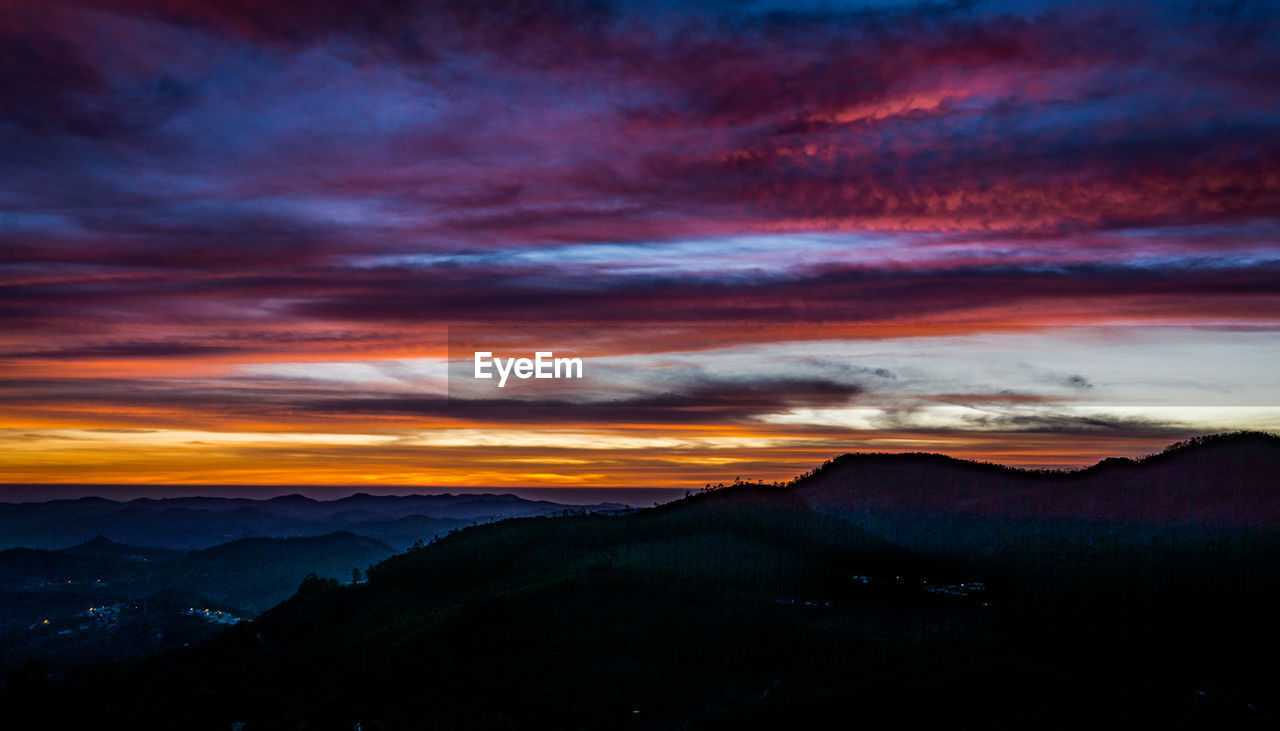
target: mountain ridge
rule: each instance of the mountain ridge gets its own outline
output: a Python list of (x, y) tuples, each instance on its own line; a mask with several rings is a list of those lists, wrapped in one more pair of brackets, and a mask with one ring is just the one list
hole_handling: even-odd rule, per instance
[(467, 525), (512, 517), (555, 514), (568, 510), (618, 511), (628, 509), (617, 502), (578, 506), (497, 493), (488, 494), (381, 496), (358, 493), (334, 500), (320, 500), (296, 494), (264, 499), (210, 496), (156, 498), (148, 497), (117, 501), (94, 497), (30, 503), (0, 503), (0, 549), (14, 547), (57, 549), (74, 546), (100, 535), (122, 544), (178, 550), (201, 549), (243, 538), (321, 535), (347, 530), (385, 542), (399, 550)]
[(1041, 519), (1059, 517), (1271, 528), (1280, 526), (1280, 488), (1280, 460), (1280, 437), (1261, 432), (1240, 432), (1202, 437), (1173, 444), (1161, 452), (1136, 460), (1108, 458), (1078, 470), (1031, 470), (926, 453), (857, 453), (842, 455), (788, 484), (788, 488), (817, 509), (831, 512), (952, 513)]

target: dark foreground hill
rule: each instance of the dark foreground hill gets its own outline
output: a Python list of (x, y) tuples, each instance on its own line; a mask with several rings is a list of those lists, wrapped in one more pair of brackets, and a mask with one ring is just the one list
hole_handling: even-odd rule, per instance
[[(886, 728), (1274, 728), (1280, 721), (1280, 626), (1280, 541), (1267, 529), (1090, 518), (933, 512), (909, 551), (855, 523), (874, 519), (893, 529), (898, 516), (924, 515), (919, 505), (835, 511), (814, 508), (805, 483), (796, 489), (729, 488), (630, 515), (516, 519), (470, 528), (381, 563), (358, 586), (311, 579), (287, 602), (204, 643), (145, 661), (82, 670), (50, 684), (36, 664), (14, 673), (0, 698), (0, 714), (22, 727), (118, 727), (141, 729), (585, 729)], [(1143, 464), (1114, 465), (1143, 473), (1198, 454), (1211, 462), (1223, 442), (1191, 445)], [(1230, 488), (1237, 496), (1264, 495), (1276, 487), (1243, 477)], [(924, 535), (940, 525), (962, 539), (956, 545)], [(1018, 475), (1039, 488), (1060, 478)], [(981, 467), (1003, 481), (1005, 470)]]

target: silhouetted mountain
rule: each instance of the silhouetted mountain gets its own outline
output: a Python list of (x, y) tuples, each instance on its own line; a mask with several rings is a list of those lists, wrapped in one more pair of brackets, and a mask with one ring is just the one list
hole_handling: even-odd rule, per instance
[(1140, 461), (1109, 459), (1087, 469), (1067, 472), (1021, 470), (927, 454), (853, 454), (839, 457), (794, 484), (794, 490), (816, 509), (839, 512), (955, 514), (1008, 518), (1075, 518), (1214, 526), (1280, 527), (1280, 442), (1280, 437), (1247, 432), (1188, 441)]
[(157, 548), (126, 545), (112, 541), (104, 536), (100, 535), (88, 541), (61, 551), (65, 555), (81, 558), (92, 559), (124, 559), (134, 561), (147, 561), (164, 560), (176, 556), (180, 552)]
[(274, 605), (290, 594), (308, 573), (350, 581), (353, 569), (363, 570), (393, 554), (394, 550), (380, 541), (346, 532), (321, 536), (297, 538), (258, 538), (242, 539), (188, 554), (166, 566), (170, 571), (167, 587), (191, 591), (256, 613)]
[(28, 588), (46, 585), (72, 585), (97, 584), (150, 574), (153, 567), (147, 562), (168, 561), (184, 556), (181, 552), (122, 545), (101, 537), (57, 552), (38, 549), (9, 549), (0, 552), (0, 593), (17, 588)]

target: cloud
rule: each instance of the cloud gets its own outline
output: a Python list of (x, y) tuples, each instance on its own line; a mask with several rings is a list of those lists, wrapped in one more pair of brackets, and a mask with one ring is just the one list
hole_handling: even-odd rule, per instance
[(181, 342), (118, 342), (114, 343), (86, 343), (74, 347), (24, 351), (0, 352), (0, 359), (31, 360), (49, 360), (53, 361), (145, 358), (187, 358), (234, 353), (245, 353), (246, 349), (223, 345)]
[(1062, 383), (1069, 388), (1083, 390), (1091, 389), (1095, 386), (1087, 379), (1079, 374), (1073, 374), (1067, 376), (1062, 379)]
[[(93, 152), (63, 189), (170, 202), (177, 181), (214, 207), (245, 198), (346, 197), (375, 202), (371, 219), (395, 209), (418, 216), (407, 237), (488, 244), (668, 237), (694, 231), (851, 230), (1053, 233), (1268, 217), (1276, 209), (1280, 152), (1273, 135), (1277, 92), (1265, 72), (1277, 63), (1275, 19), (1200, 14), (1194, 6), (1055, 7), (1023, 15), (924, 5), (839, 12), (754, 12), (708, 3), (659, 14), (607, 3), (243, 3), (124, 0), (53, 10), (24, 1), (7, 7), (0, 28), (7, 42), (0, 108), (68, 166), (79, 137), (109, 136), (122, 144)], [(171, 220), (149, 228), (156, 239), (183, 238)], [(25, 178), (48, 166), (48, 158), (6, 171)], [(72, 208), (68, 196), (41, 190), (58, 208)], [(123, 39), (145, 39), (139, 50), (117, 51)], [(151, 180), (132, 175), (145, 163)]]
[(604, 396), (575, 394), (537, 395), (478, 394), (459, 397), (416, 391), (363, 389), (357, 392), (301, 379), (126, 379), (122, 378), (10, 379), (0, 382), (0, 391), (10, 406), (56, 411), (65, 408), (127, 413), (134, 409), (162, 408), (179, 421), (187, 410), (201, 411), (206, 421), (254, 415), (263, 419), (322, 421), (335, 417), (428, 417), (434, 422), (479, 422), (491, 424), (698, 424), (725, 425), (750, 422), (759, 416), (796, 407), (840, 405), (864, 392), (860, 383), (825, 379), (767, 376), (756, 379), (730, 379), (701, 376), (651, 382), (641, 389)]
[(775, 377), (753, 380), (699, 379), (684, 383), (666, 383), (667, 390), (655, 394), (627, 393), (604, 400), (478, 397), (450, 398), (393, 395), (384, 397), (311, 399), (302, 407), (319, 414), (414, 414), (490, 423), (714, 424), (725, 425), (747, 422), (765, 414), (779, 412), (796, 406), (843, 403), (864, 391), (859, 384), (819, 379), (795, 379)]
[[(334, 342), (380, 341), (393, 349), (408, 333), (434, 327), (522, 322), (531, 325), (579, 324), (615, 339), (624, 333), (599, 330), (600, 326), (625, 324), (634, 329), (634, 346), (650, 331), (659, 350), (699, 329), (707, 344), (840, 334), (840, 328), (880, 323), (888, 334), (950, 321), (952, 329), (974, 326), (1028, 327), (1172, 318), (1187, 322), (1264, 322), (1276, 316), (1280, 303), (1274, 284), (1280, 266), (1272, 262), (1207, 267), (1198, 261), (1138, 265), (1075, 263), (1056, 265), (962, 265), (915, 269), (896, 266), (817, 266), (781, 272), (639, 274), (602, 272), (592, 265), (506, 264), (500, 261), (465, 265), (268, 267), (261, 272), (210, 264), (213, 253), (201, 249), (188, 258), (179, 250), (167, 256), (171, 268), (150, 267), (133, 273), (109, 273), (78, 265), (25, 277), (13, 268), (13, 282), (0, 290), (0, 310), (11, 327), (100, 341), (108, 334), (126, 342), (139, 324), (208, 328), (208, 336), (226, 341), (231, 331), (242, 330), (241, 340), (272, 332), (267, 340), (249, 344), (186, 339), (189, 343), (267, 351), (277, 342), (281, 353), (300, 347), (298, 327), (315, 334), (330, 332)], [(98, 345), (76, 342), (62, 347), (87, 353)], [(789, 336), (768, 328), (792, 324)]]
[(923, 270), (890, 268), (832, 267), (782, 275), (603, 278), (585, 281), (572, 274), (561, 280), (554, 271), (495, 270), (490, 276), (471, 272), (434, 272), (409, 269), (386, 269), (368, 274), (365, 286), (351, 278), (338, 292), (326, 293), (321, 285), (308, 288), (314, 297), (298, 302), (295, 315), (315, 318), (425, 321), (447, 313), (460, 321), (498, 321), (509, 317), (532, 322), (804, 322), (871, 322), (950, 314), (1040, 302), (1055, 304), (1069, 300), (1103, 318), (1133, 302), (1155, 302), (1161, 311), (1204, 298), (1214, 297), (1216, 312), (1241, 302), (1241, 314), (1273, 298), (1276, 265), (1233, 268), (1100, 266), (1079, 264), (1054, 268), (990, 266)]
[[(0, 6), (0, 319), (6, 412), (18, 425), (49, 422), (139, 427), (207, 420), (229, 429), (336, 420), (380, 428), (457, 420), (459, 411), (390, 377), (346, 385), (261, 376), (277, 363), (346, 362), (348, 376), (387, 359), (443, 356), (445, 326), (499, 325), (532, 342), (532, 325), (579, 326), (594, 353), (616, 358), (788, 341), (878, 341), (1041, 331), (1115, 323), (1263, 332), (1280, 318), (1280, 134), (1280, 14), (1263, 3), (820, 3), (692, 3), (351, 0), (73, 0), (64, 4), (16, 0)], [(566, 399), (467, 403), (464, 416), (491, 423), (755, 424), (764, 416), (876, 395), (907, 408), (932, 394), (965, 405), (1045, 407), (969, 428), (1133, 433), (1147, 426), (1055, 416), (1040, 387), (1077, 401), (1139, 391), (1087, 362), (1041, 367), (1036, 383), (914, 383), (911, 361), (873, 370), (826, 366), (801, 374), (770, 362), (746, 379), (675, 380), (667, 390), (619, 389), (615, 403)]]

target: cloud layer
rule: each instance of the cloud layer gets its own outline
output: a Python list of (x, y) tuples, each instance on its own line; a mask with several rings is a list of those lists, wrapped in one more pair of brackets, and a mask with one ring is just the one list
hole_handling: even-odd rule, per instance
[[(1272, 381), (1231, 371), (1270, 349), (1280, 318), (1280, 13), (1264, 3), (751, 3), (527, 2), (84, 0), (53, 4), (14, 0), (0, 8), (0, 412), (10, 449), (0, 480), (75, 480), (100, 451), (58, 452), (99, 427), (257, 434), (316, 432), (373, 435), (401, 446), (332, 445), (307, 473), (261, 466), (250, 473), (268, 481), (361, 479), (463, 481), (681, 484), (747, 462), (775, 475), (856, 445), (923, 447), (1039, 465), (1146, 448), (1232, 418), (1186, 419), (1125, 408), (1209, 408), (1254, 392), (1254, 406), (1276, 407)], [(500, 327), (537, 348), (537, 325), (576, 329), (583, 352), (624, 363), (613, 390), (448, 406), (441, 384), (402, 364), (447, 356), (448, 328)], [(560, 457), (564, 471), (531, 469), (545, 447), (488, 451), (473, 471), (413, 470), (395, 450), (427, 449), (419, 430), (479, 429), (470, 436), (536, 427), (570, 429), (620, 443), (638, 429), (698, 441), (696, 463), (608, 460), (596, 450)], [(1106, 379), (1118, 370), (1105, 333), (1164, 327), (1169, 343), (1195, 344), (1201, 333), (1234, 333), (1235, 363), (1200, 354), (1176, 396)], [(1018, 335), (1062, 349), (1059, 367), (1007, 384), (977, 351), (955, 356), (961, 379), (929, 364), (924, 382), (903, 374), (934, 357), (926, 341)], [(745, 369), (715, 357), (675, 376), (659, 364), (715, 351), (764, 352), (831, 340), (909, 355), (861, 358), (849, 372), (762, 360)], [(136, 463), (111, 469), (113, 481), (186, 479), (185, 458), (216, 472), (272, 461), (174, 441), (158, 462), (138, 436)], [(1147, 349), (1122, 351), (1152, 372), (1169, 365)], [(947, 415), (939, 404), (983, 410), (1002, 402), (999, 415)]]

